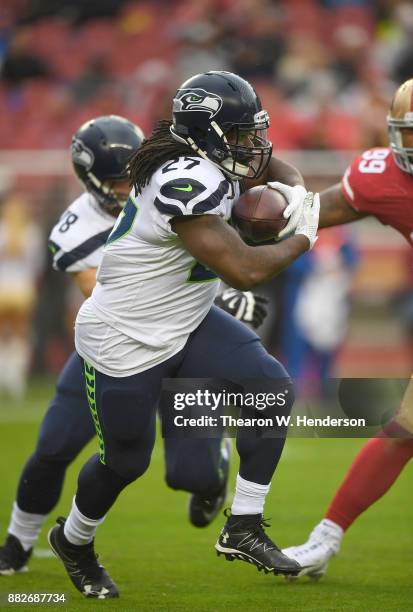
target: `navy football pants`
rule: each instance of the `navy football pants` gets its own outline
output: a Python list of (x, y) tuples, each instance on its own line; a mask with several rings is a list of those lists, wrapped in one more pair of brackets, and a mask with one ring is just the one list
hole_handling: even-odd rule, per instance
[[(79, 510), (89, 518), (98, 519), (105, 515), (125, 486), (141, 476), (148, 468), (155, 439), (156, 408), (163, 378), (210, 378), (223, 379), (242, 384), (245, 392), (257, 392), (256, 383), (244, 382), (248, 379), (260, 379), (259, 391), (272, 393), (280, 391), (280, 379), (289, 389), (288, 401), (283, 408), (266, 406), (265, 416), (289, 414), (293, 401), (292, 385), (283, 366), (265, 351), (257, 335), (231, 316), (216, 307), (212, 308), (198, 328), (191, 334), (184, 348), (177, 354), (159, 365), (133, 376), (117, 378), (104, 375), (85, 362), (85, 375), (89, 390), (90, 405), (99, 437), (100, 453), (92, 457), (80, 471), (76, 501)], [(257, 435), (237, 435), (237, 449), (240, 456), (240, 475), (247, 480), (262, 484), (269, 483), (282, 452), (287, 428), (280, 425), (273, 436)]]
[[(39, 514), (48, 514), (58, 502), (63, 485), (67, 467), (74, 460), (96, 433), (86, 397), (81, 360), (77, 353), (73, 353), (62, 370), (57, 383), (56, 393), (42, 422), (35, 452), (28, 460), (21, 474), (17, 492), (17, 504), (23, 511)], [(166, 481), (171, 488), (180, 489), (206, 497), (214, 495), (222, 485), (219, 469), (221, 457), (221, 439), (201, 439), (195, 440), (170, 438), (165, 440)]]

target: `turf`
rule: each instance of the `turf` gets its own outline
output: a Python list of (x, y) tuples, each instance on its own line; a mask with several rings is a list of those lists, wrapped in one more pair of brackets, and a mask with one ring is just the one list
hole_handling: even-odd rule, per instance
[[(303, 611), (413, 611), (413, 586), (411, 570), (413, 560), (412, 507), (413, 471), (408, 467), (388, 494), (356, 522), (347, 534), (339, 557), (332, 562), (328, 576), (316, 584), (306, 579), (292, 584), (272, 575), (264, 576), (251, 566), (238, 562), (229, 563), (215, 555), (213, 546), (222, 523), (220, 518), (209, 528), (198, 530), (190, 526), (186, 518), (187, 494), (169, 490), (163, 482), (162, 440), (158, 440), (150, 469), (144, 477), (125, 491), (99, 531), (97, 547), (102, 560), (117, 582), (121, 592), (120, 600), (100, 602), (82, 599), (68, 581), (62, 567), (55, 558), (34, 557), (28, 574), (0, 578), (0, 608), (40, 609), (33, 605), (6, 605), (7, 592), (66, 593), (66, 604), (47, 605), (47, 610), (95, 610), (104, 608), (119, 611), (236, 611), (241, 612), (298, 610)], [(354, 453), (362, 445), (362, 440), (296, 439), (289, 440), (266, 506), (266, 514), (272, 517), (271, 535), (282, 546), (303, 542), (322, 512)], [(0, 511), (0, 533), (5, 534), (19, 470), (33, 447), (40, 418), (52, 387), (46, 383), (32, 387), (28, 401), (21, 403), (7, 402), (0, 397), (1, 506)], [(80, 465), (95, 449), (91, 445), (69, 471), (63, 497), (48, 522), (47, 528), (59, 514), (67, 514)], [(47, 550), (45, 528), (38, 545), (40, 552)]]

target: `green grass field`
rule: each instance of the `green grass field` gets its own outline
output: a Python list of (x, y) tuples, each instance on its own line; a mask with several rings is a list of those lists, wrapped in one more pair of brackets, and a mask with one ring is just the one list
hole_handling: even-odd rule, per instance
[[(60, 563), (50, 556), (36, 556), (32, 561), (29, 573), (0, 579), (1, 609), (20, 608), (6, 603), (6, 594), (12, 592), (66, 593), (67, 604), (47, 605), (48, 610), (92, 610), (104, 608), (119, 611), (172, 611), (179, 610), (202, 611), (273, 611), (296, 610), (309, 612), (322, 611), (413, 611), (413, 563), (412, 506), (413, 470), (408, 467), (390, 492), (363, 516), (348, 532), (339, 557), (332, 562), (328, 576), (316, 584), (307, 579), (291, 584), (278, 577), (258, 573), (255, 568), (239, 562), (229, 563), (215, 555), (213, 547), (222, 523), (221, 518), (208, 528), (199, 531), (190, 526), (186, 517), (187, 494), (169, 490), (163, 482), (162, 442), (159, 438), (150, 469), (144, 477), (125, 491), (98, 533), (97, 548), (102, 561), (115, 579), (121, 591), (121, 599), (101, 602), (83, 599), (69, 582)], [(266, 515), (273, 518), (270, 533), (280, 546), (304, 542), (311, 527), (318, 521), (331, 495), (362, 440), (296, 439), (289, 439), (266, 506)], [(39, 422), (52, 389), (51, 385), (41, 384), (31, 388), (30, 401), (11, 403), (0, 398), (1, 499), (0, 514), (1, 539), (5, 534), (20, 468), (33, 448)], [(82, 463), (96, 448), (90, 446), (69, 471), (63, 497), (47, 524), (47, 529), (57, 516), (68, 512), (78, 470)], [(47, 554), (46, 528), (38, 545), (39, 554)], [(40, 607), (26, 604), (19, 609), (30, 610)], [(237, 459), (233, 456), (233, 476), (236, 471)]]

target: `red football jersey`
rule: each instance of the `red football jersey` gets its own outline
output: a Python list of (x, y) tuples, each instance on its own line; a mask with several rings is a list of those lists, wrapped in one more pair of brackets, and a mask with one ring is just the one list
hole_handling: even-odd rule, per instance
[(357, 211), (373, 215), (384, 224), (392, 226), (402, 234), (412, 246), (413, 242), (413, 176), (401, 170), (396, 164), (390, 148), (374, 148), (366, 151), (361, 155), (355, 158), (344, 174), (342, 181), (342, 192), (349, 205)]

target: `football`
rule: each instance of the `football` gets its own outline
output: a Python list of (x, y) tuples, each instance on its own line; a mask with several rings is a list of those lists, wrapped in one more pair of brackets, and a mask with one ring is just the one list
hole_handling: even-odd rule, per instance
[(240, 196), (233, 208), (232, 213), (232, 220), (242, 237), (247, 240), (258, 243), (267, 241), (278, 237), (279, 232), (286, 226), (288, 219), (283, 218), (283, 213), (288, 203), (284, 195), (280, 192), (266, 185), (259, 185), (248, 190)]

